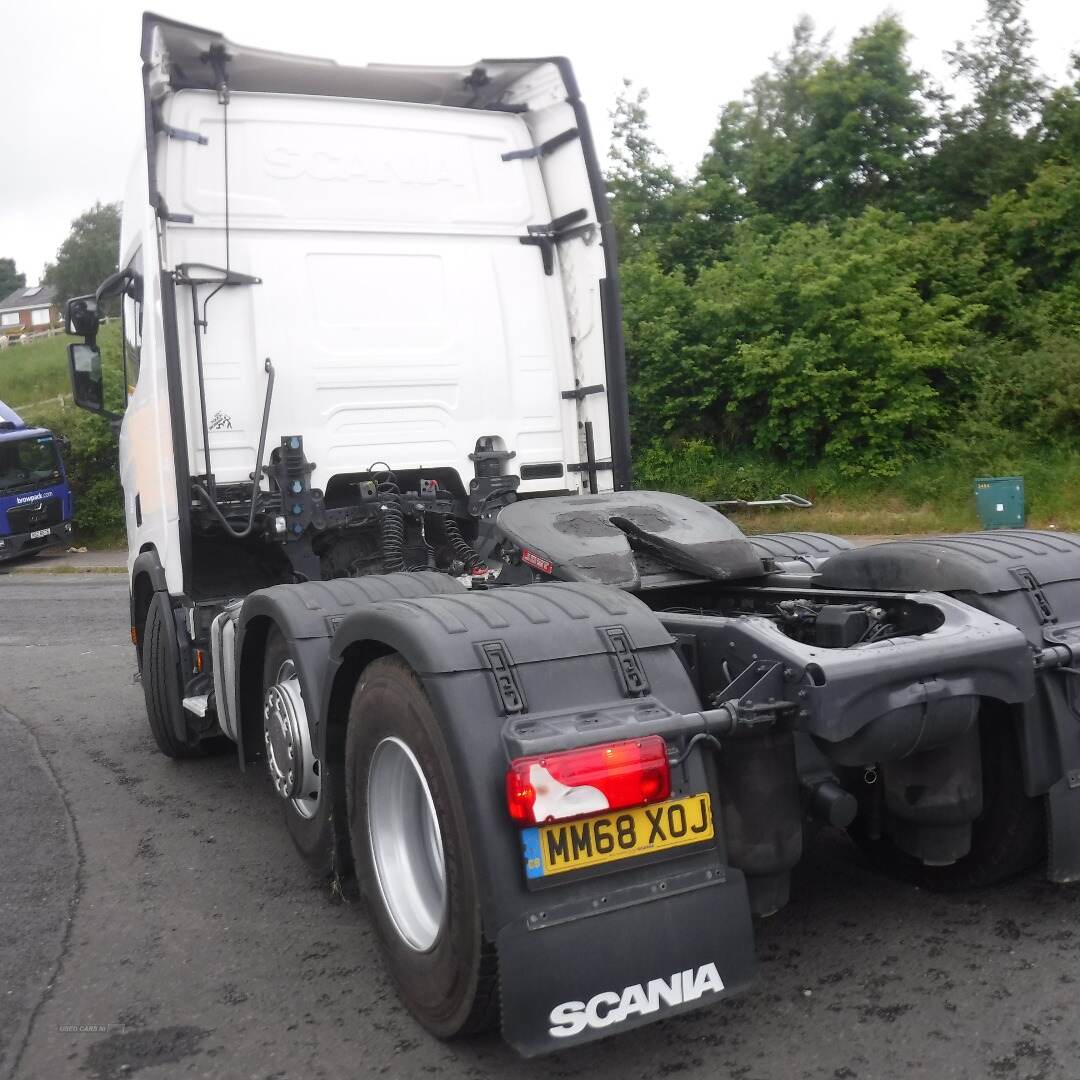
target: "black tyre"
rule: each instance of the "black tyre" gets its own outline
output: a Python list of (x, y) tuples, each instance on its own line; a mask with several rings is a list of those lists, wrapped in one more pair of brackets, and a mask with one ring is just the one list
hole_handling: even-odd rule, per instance
[(175, 736), (172, 718), (173, 710), (182, 709), (182, 699), (178, 658), (175, 653), (175, 632), (163, 620), (168, 617), (168, 600), (165, 594), (157, 594), (151, 602), (143, 631), (142, 648), (142, 679), (148, 720), (152, 735), (160, 751), (168, 757), (180, 759), (204, 756), (203, 748), (197, 739), (182, 741)]
[(1025, 795), (1023, 788), (1017, 732), (1011, 718), (1004, 709), (985, 711), (980, 723), (983, 782), (983, 811), (973, 824), (971, 850), (967, 855), (948, 866), (927, 866), (898, 848), (888, 838), (870, 839), (860, 829), (857, 821), (852, 829), (852, 837), (877, 868), (931, 890), (942, 892), (956, 892), (985, 887), (1020, 874), (1039, 863), (1046, 856), (1046, 827), (1044, 799)]
[[(314, 767), (318, 778), (317, 797), (311, 798), (316, 791), (305, 792), (299, 799), (283, 799), (283, 811), (286, 827), (298, 851), (321, 876), (332, 876), (335, 872), (333, 829), (333, 799), (329, 772), (316, 763)], [(264, 705), (267, 690), (273, 685), (295, 675), (299, 686), (298, 676), (288, 643), (277, 626), (272, 626), (268, 633), (264, 655), (262, 687)]]
[(490, 1029), (498, 1020), (497, 961), (494, 945), (487, 941), (482, 931), (476, 870), (468, 838), (467, 820), (443, 735), (421, 683), (402, 658), (391, 656), (375, 660), (365, 670), (352, 699), (347, 736), (345, 769), (351, 842), (360, 888), (377, 931), (390, 974), (408, 1008), (423, 1026), (442, 1039)]

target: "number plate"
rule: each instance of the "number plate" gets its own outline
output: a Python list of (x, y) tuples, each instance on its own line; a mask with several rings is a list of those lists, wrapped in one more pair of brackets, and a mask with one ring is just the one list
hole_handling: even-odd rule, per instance
[(710, 795), (701, 794), (605, 815), (529, 828), (522, 832), (523, 852), (527, 879), (534, 879), (713, 839), (714, 833)]
[(38, 530), (31, 531), (29, 535), (29, 539), (35, 539), (45, 537), (51, 534), (51, 529), (47, 528)]

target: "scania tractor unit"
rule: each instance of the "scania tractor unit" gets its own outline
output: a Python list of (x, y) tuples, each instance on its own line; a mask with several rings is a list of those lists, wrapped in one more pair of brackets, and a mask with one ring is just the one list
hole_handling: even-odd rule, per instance
[(49, 547), (67, 543), (72, 535), (73, 500), (64, 467), (57, 438), (51, 431), (37, 426), (28, 426), (14, 410), (0, 401), (0, 561), (28, 555)]
[[(501, 1024), (503, 1035), (524, 1056), (554, 1051), (722, 1001), (754, 980), (753, 922), (787, 903), (791, 871), (819, 829), (845, 829), (876, 867), (929, 888), (973, 888), (1040, 866), (1054, 882), (1080, 876), (1080, 536), (1017, 530), (861, 546), (812, 532), (747, 536), (715, 507), (673, 494), (633, 489), (616, 255), (604, 185), (572, 67), (564, 58), (490, 59), (458, 67), (344, 66), (234, 45), (219, 34), (147, 14), (142, 33), (144, 141), (124, 199), (118, 273), (66, 307), (76, 401), (118, 421), (129, 554), (131, 628), (152, 736), (164, 755), (187, 760), (230, 746), (241, 767), (265, 773), (295, 847), (316, 872), (359, 888), (398, 994), (424, 1028), (444, 1039)], [(95, 338), (103, 305), (118, 298), (123, 317), (125, 400), (109, 402)]]

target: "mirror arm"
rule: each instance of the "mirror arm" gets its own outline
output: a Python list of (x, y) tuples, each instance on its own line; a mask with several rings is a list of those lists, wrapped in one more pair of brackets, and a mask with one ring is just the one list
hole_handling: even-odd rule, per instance
[(105, 299), (123, 292), (135, 277), (134, 271), (128, 266), (112, 274), (99, 285), (95, 293), (95, 298), (99, 305)]

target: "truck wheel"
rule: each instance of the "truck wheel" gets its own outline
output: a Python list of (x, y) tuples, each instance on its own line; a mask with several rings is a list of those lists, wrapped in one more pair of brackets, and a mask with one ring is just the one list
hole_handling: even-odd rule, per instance
[(346, 792), (353, 854), (361, 889), (381, 943), (389, 972), (408, 1008), (424, 1027), (441, 1039), (479, 1032), (495, 1025), (498, 1015), (497, 953), (482, 931), (476, 870), (468, 839), (467, 818), (451, 767), (446, 743), (422, 684), (400, 656), (377, 658), (365, 669), (351, 703), (346, 745)]
[(302, 856), (323, 876), (333, 876), (333, 855), (332, 800), (328, 774), (315, 755), (299, 681), (299, 674), (288, 643), (276, 624), (269, 630), (265, 646), (262, 683), (265, 751), (271, 781), (277, 794), (283, 798), (285, 823), (295, 846)]
[(199, 741), (185, 742), (176, 739), (170, 715), (173, 709), (180, 707), (180, 693), (178, 660), (174, 653), (173, 638), (164, 622), (162, 608), (168, 609), (167, 595), (159, 592), (151, 601), (143, 633), (142, 646), (142, 679), (148, 720), (152, 735), (160, 751), (168, 757), (179, 759), (204, 756), (204, 751)]
[(1028, 796), (1024, 793), (1017, 733), (1008, 713), (1003, 709), (984, 713), (980, 723), (983, 781), (983, 813), (973, 822), (971, 849), (967, 855), (948, 866), (929, 867), (899, 849), (888, 838), (870, 839), (862, 833), (857, 820), (850, 834), (877, 868), (934, 891), (953, 892), (981, 888), (1020, 874), (1037, 864), (1046, 854), (1045, 811), (1043, 798)]

